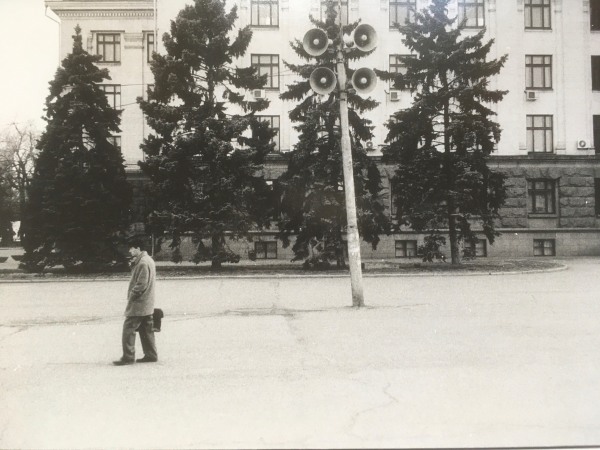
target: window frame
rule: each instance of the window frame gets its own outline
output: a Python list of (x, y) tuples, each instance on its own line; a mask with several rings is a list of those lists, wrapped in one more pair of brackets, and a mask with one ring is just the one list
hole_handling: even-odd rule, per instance
[(145, 44), (146, 42), (146, 62), (148, 63), (152, 62), (152, 55), (155, 51), (155, 46), (154, 33), (149, 31), (146, 35)]
[(121, 135), (112, 135), (108, 137), (107, 140), (120, 151), (122, 151), (122, 139)]
[[(117, 32), (97, 32), (96, 35), (96, 54), (101, 56), (102, 58), (99, 63), (121, 63), (121, 33)], [(106, 47), (113, 47), (113, 59), (109, 60), (105, 59), (106, 57)], [(112, 37), (114, 41), (108, 41), (104, 40), (108, 37)], [(100, 50), (102, 47), (102, 51)]]
[[(99, 88), (103, 91), (106, 96), (108, 102), (111, 107), (116, 110), (121, 110), (121, 84), (98, 84)], [(108, 92), (106, 88), (114, 88), (114, 92)], [(109, 96), (113, 96), (113, 102), (109, 101)], [(117, 101), (118, 98), (118, 102)]]
[(591, 55), (591, 84), (592, 82), (591, 91), (600, 91), (600, 55)]
[[(533, 256), (535, 257), (556, 256), (556, 239), (533, 239)], [(546, 249), (550, 249), (551, 253), (546, 253)], [(548, 246), (545, 244), (552, 244)], [(538, 252), (541, 250), (541, 253)]]
[[(342, 25), (349, 25), (349, 0), (342, 0), (342, 10), (336, 19), (336, 23), (339, 23), (339, 17), (341, 14)], [(320, 18), (321, 22), (325, 22), (327, 17), (326, 16), (326, 7), (329, 0), (320, 0)]]
[[(405, 75), (407, 71), (406, 60), (411, 59), (416, 59), (417, 56), (412, 54), (389, 54), (388, 63), (388, 71), (395, 74), (398, 73)], [(407, 86), (403, 87), (394, 87), (394, 81), (390, 79), (390, 88), (405, 91), (411, 90), (411, 87)], [(406, 70), (402, 71), (403, 67)]]
[[(414, 239), (395, 239), (394, 244), (395, 254), (395, 258), (399, 258), (408, 259), (413, 258), (418, 256), (418, 240)], [(413, 254), (408, 254), (410, 250)], [(402, 252), (399, 255), (399, 249)]]
[[(278, 254), (277, 249), (278, 251), (277, 241), (254, 241), (254, 250), (256, 259), (263, 259), (267, 260), (272, 259), (277, 259)], [(271, 252), (269, 252), (269, 247), (272, 247), (274, 245), (274, 256), (269, 257), (269, 255), (273, 255), (273, 248), (271, 248)], [(264, 247), (260, 252), (259, 247)]]
[(476, 239), (475, 243), (470, 243), (470, 247), (472, 254), (473, 257), (478, 258), (487, 257), (488, 255), (487, 243), (487, 239)]
[[(546, 55), (532, 54), (530, 55), (525, 55), (525, 63), (526, 75), (525, 77), (527, 90), (553, 90), (553, 69), (552, 71), (553, 60), (552, 55)], [(534, 76), (536, 69), (541, 70), (542, 86), (536, 86), (535, 81), (536, 77)], [(535, 58), (543, 58), (541, 63), (535, 62)]]
[[(269, 90), (280, 90), (280, 69), (279, 65), (280, 61), (279, 54), (269, 54), (255, 53), (251, 55), (251, 66), (257, 68), (258, 75), (264, 75), (259, 71), (264, 67), (268, 68), (267, 78), (268, 82), (263, 88)], [(261, 63), (261, 57), (268, 57), (271, 59), (270, 63)], [(276, 77), (274, 74), (274, 67), (276, 70)], [(275, 57), (276, 59), (276, 63), (272, 62)], [(254, 62), (255, 58), (256, 58), (258, 62)], [(276, 80), (276, 86), (273, 84)]]
[[(251, 15), (250, 23), (252, 27), (267, 28), (279, 28), (279, 0), (250, 0), (250, 17)], [(266, 4), (269, 8), (269, 13), (268, 15), (270, 24), (261, 23), (261, 18), (263, 17), (261, 14), (261, 6), (265, 6)], [(277, 23), (272, 23), (275, 21)]]
[(281, 219), (283, 213), (282, 210), (282, 204), (281, 200), (282, 190), (282, 186), (279, 180), (277, 178), (273, 179), (267, 179), (266, 182), (269, 187), (273, 209), (271, 218), (273, 221), (277, 221)]
[[(554, 153), (553, 130), (553, 115), (536, 114), (532, 115), (527, 114), (526, 117), (526, 145), (528, 153), (542, 153), (549, 154)], [(540, 130), (543, 134), (543, 151), (536, 150), (536, 136)], [(544, 124), (541, 126), (536, 125), (536, 119), (539, 119), (542, 117)], [(548, 127), (548, 120), (550, 124)]]
[[(528, 216), (555, 216), (557, 213), (557, 198), (556, 191), (557, 183), (555, 179), (541, 178), (534, 179), (527, 179)], [(538, 199), (543, 199), (541, 210), (538, 210)], [(544, 184), (543, 186), (539, 186), (540, 182)]]
[[(276, 130), (276, 134), (272, 137), (271, 142), (275, 142), (275, 147), (272, 151), (277, 153), (281, 153), (281, 135), (280, 131), (281, 121), (281, 116), (277, 115), (256, 115), (256, 118), (262, 121), (268, 122), (270, 126), (269, 126), (271, 130)], [(277, 119), (277, 127), (275, 127), (273, 123), (274, 119)]]
[(600, 31), (600, 0), (589, 0), (590, 22), (590, 31)]
[[(390, 29), (397, 29), (395, 22), (403, 26), (407, 17), (409, 22), (409, 23), (413, 23), (415, 18), (416, 0), (389, 0), (389, 19), (388, 24)], [(405, 20), (401, 22), (398, 21), (399, 11), (404, 11), (404, 8), (406, 8)], [(391, 20), (393, 16), (395, 20)]]
[[(552, 21), (551, 0), (524, 0), (524, 10), (525, 30), (552, 30)], [(538, 10), (540, 11), (541, 22), (541, 26), (534, 26), (534, 12)], [(534, 4), (533, 1), (540, 1), (540, 4)], [(548, 23), (545, 23), (546, 15)]]
[(600, 115), (594, 115), (592, 116), (593, 138), (593, 142), (596, 154), (600, 154)]
[(390, 208), (390, 219), (394, 221), (400, 220), (399, 219), (401, 214), (399, 214), (399, 210), (394, 192), (394, 184), (393, 178), (389, 178), (389, 186)]
[(594, 188), (595, 194), (594, 198), (595, 202), (595, 213), (596, 217), (600, 217), (600, 178), (594, 178)]
[[(458, 8), (458, 23), (461, 23), (463, 19), (467, 19), (464, 28), (469, 29), (479, 29), (485, 27), (485, 0), (458, 0), (457, 4)], [(471, 10), (474, 8), (475, 10), (475, 19), (476, 25), (466, 25), (469, 19), (467, 15), (467, 10)], [(482, 24), (479, 26), (480, 12), (481, 14)]]

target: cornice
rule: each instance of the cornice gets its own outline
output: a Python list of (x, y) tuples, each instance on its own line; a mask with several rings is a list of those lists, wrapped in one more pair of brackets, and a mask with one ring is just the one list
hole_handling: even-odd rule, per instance
[(68, 1), (46, 0), (45, 5), (61, 18), (81, 17), (153, 17), (154, 10), (152, 1), (145, 0), (141, 1)]
[(97, 17), (125, 17), (148, 18), (153, 18), (153, 11), (84, 11), (54, 11), (58, 17), (63, 18)]

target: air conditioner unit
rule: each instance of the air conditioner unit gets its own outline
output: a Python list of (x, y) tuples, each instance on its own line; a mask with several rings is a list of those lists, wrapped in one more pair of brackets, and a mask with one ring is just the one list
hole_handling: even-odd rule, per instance
[(533, 101), (537, 100), (538, 96), (538, 92), (537, 91), (527, 90), (525, 92), (527, 102), (528, 101)]
[(262, 99), (266, 98), (266, 91), (263, 89), (254, 89), (252, 92), (253, 97), (256, 99)]
[(590, 141), (589, 141), (585, 139), (578, 139), (577, 142), (577, 149), (587, 149), (591, 148), (591, 146)]
[(390, 101), (394, 102), (398, 102), (400, 99), (400, 92), (402, 91), (396, 90), (390, 90), (389, 94), (390, 98)]

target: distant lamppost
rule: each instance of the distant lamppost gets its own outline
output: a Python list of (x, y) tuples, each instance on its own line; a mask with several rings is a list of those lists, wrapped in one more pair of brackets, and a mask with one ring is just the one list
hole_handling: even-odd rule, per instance
[[(377, 34), (372, 26), (365, 24), (358, 25), (354, 31), (351, 39), (344, 39), (342, 24), (340, 19), (339, 34), (336, 47), (336, 64), (337, 74), (325, 67), (316, 68), (311, 74), (309, 80), (312, 90), (320, 95), (328, 95), (339, 85), (340, 122), (341, 132), (341, 146), (343, 166), (345, 201), (347, 216), (347, 231), (349, 266), (351, 279), (352, 301), (354, 307), (364, 307), (364, 298), (360, 249), (357, 217), (353, 167), (349, 129), (347, 96), (348, 88), (352, 88), (359, 94), (365, 94), (370, 92), (374, 89), (376, 82), (376, 75), (373, 70), (366, 68), (356, 70), (350, 83), (347, 82), (344, 52), (345, 46), (350, 47), (354, 45), (363, 52), (368, 52), (376, 48), (377, 40)], [(332, 43), (329, 39), (326, 32), (317, 28), (308, 31), (303, 38), (303, 48), (310, 55), (315, 57), (324, 54)], [(341, 17), (341, 0), (338, 0), (338, 16)]]

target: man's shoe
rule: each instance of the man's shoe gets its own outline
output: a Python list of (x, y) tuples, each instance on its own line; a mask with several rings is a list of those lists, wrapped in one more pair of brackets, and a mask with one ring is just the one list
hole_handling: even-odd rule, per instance
[(134, 364), (136, 362), (133, 360), (123, 359), (119, 359), (121, 360), (113, 361), (113, 364), (117, 366), (128, 365)]
[(136, 360), (136, 362), (141, 363), (152, 363), (157, 362), (157, 358), (151, 358), (144, 356), (145, 357)]

